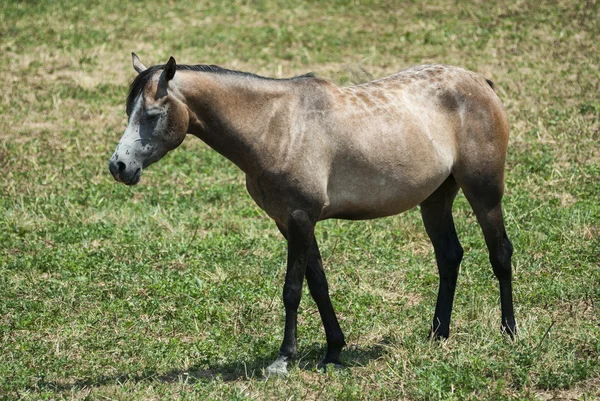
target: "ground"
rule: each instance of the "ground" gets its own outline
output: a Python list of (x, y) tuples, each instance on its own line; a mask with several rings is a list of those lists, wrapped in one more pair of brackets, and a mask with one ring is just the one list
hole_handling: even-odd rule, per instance
[[(600, 399), (600, 100), (599, 5), (598, 1), (460, 2), (330, 1), (326, 2), (258, 1), (193, 2), (51, 1), (4, 2), (0, 16), (0, 163), (0, 399), (202, 399), (489, 400)], [(107, 169), (108, 160), (124, 128), (127, 86), (134, 76), (129, 52), (135, 51), (146, 65), (165, 63), (172, 54), (180, 63), (206, 63), (280, 78), (311, 72), (344, 86), (364, 82), (416, 64), (435, 62), (463, 66), (492, 79), (510, 117), (511, 130), (506, 181), (505, 212), (508, 233), (514, 245), (515, 302), (520, 334), (513, 343), (500, 334), (499, 294), (478, 225), (462, 194), (455, 203), (455, 222), (465, 253), (459, 278), (450, 340), (433, 344), (426, 339), (438, 289), (433, 252), (416, 209), (395, 217), (365, 222), (328, 221), (320, 224), (317, 231), (335, 305), (349, 344), (342, 357), (348, 369), (324, 373), (314, 372), (326, 342), (316, 308), (306, 290), (301, 304), (299, 336), (300, 361), (286, 380), (262, 380), (262, 369), (276, 357), (283, 330), (282, 289), (286, 247), (273, 223), (255, 206), (245, 191), (240, 171), (194, 137), (145, 173), (140, 185), (130, 188), (114, 182)]]

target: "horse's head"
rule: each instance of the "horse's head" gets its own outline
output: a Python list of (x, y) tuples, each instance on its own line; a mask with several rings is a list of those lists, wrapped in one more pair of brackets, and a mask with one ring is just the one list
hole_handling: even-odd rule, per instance
[(136, 55), (132, 53), (133, 65), (138, 74), (132, 83), (127, 101), (127, 114), (129, 118), (127, 127), (109, 163), (109, 169), (115, 179), (128, 185), (134, 185), (139, 182), (142, 170), (161, 159), (166, 153), (180, 145), (186, 136), (189, 123), (189, 116), (187, 107), (182, 101), (173, 81), (176, 71), (176, 61), (171, 57), (166, 65), (146, 68)]

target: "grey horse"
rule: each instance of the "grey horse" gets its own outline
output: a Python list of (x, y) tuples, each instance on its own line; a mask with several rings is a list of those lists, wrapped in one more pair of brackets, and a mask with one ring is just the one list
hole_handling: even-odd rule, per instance
[(133, 68), (139, 73), (131, 85), (127, 103), (128, 125), (109, 163), (109, 168), (115, 179), (128, 185), (137, 185), (143, 170), (182, 143), (187, 134), (195, 135), (238, 166), (246, 175), (246, 186), (252, 198), (274, 221), (288, 243), (288, 257), (283, 296), (285, 311), (285, 330), (279, 357), (267, 369), (268, 375), (286, 375), (289, 362), (297, 355), (297, 313), (305, 277), (325, 328), (328, 347), (322, 364), (341, 365), (340, 356), (345, 340), (333, 308), (314, 231), (317, 222), (329, 218), (370, 219), (397, 214), (419, 205), (426, 230), (434, 247), (440, 278), (439, 291), (430, 335), (435, 338), (448, 336), (454, 294), (463, 250), (457, 237), (452, 215), (452, 204), (458, 190), (462, 189), (482, 228), (494, 273), (499, 281), (502, 317), (501, 329), (512, 337), (517, 332), (513, 310), (511, 262), (512, 246), (506, 234), (501, 207), (504, 185), (504, 169), (509, 131), (507, 116), (491, 82), (472, 72), (456, 67), (437, 65), (417, 66), (366, 84), (343, 88), (309, 74), (289, 79), (273, 79), (207, 65), (177, 65), (172, 56), (166, 64), (146, 68), (133, 53)]

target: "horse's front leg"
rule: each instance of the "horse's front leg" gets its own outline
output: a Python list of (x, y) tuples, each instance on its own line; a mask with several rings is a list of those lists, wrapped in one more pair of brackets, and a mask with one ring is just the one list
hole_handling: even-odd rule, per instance
[(296, 357), (297, 351), (297, 311), (301, 299), (303, 282), (314, 236), (315, 223), (306, 211), (296, 210), (289, 216), (287, 227), (288, 253), (287, 268), (283, 293), (283, 299), (286, 312), (284, 338), (280, 350), (280, 356), (267, 369), (267, 376), (286, 376), (288, 363)]
[(336, 369), (343, 367), (339, 358), (341, 350), (346, 345), (343, 333), (340, 327), (330, 298), (329, 291), (324, 269), (323, 270), (322, 261), (316, 239), (314, 239), (309, 260), (306, 271), (306, 277), (311, 295), (317, 305), (325, 331), (328, 345), (326, 356), (318, 367), (325, 369), (327, 364), (333, 364)]

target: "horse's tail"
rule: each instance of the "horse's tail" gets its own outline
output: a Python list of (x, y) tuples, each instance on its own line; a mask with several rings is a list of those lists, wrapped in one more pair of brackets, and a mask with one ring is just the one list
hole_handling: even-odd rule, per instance
[(495, 90), (495, 86), (493, 82), (491, 80), (487, 79), (485, 79), (485, 80), (492, 89)]

